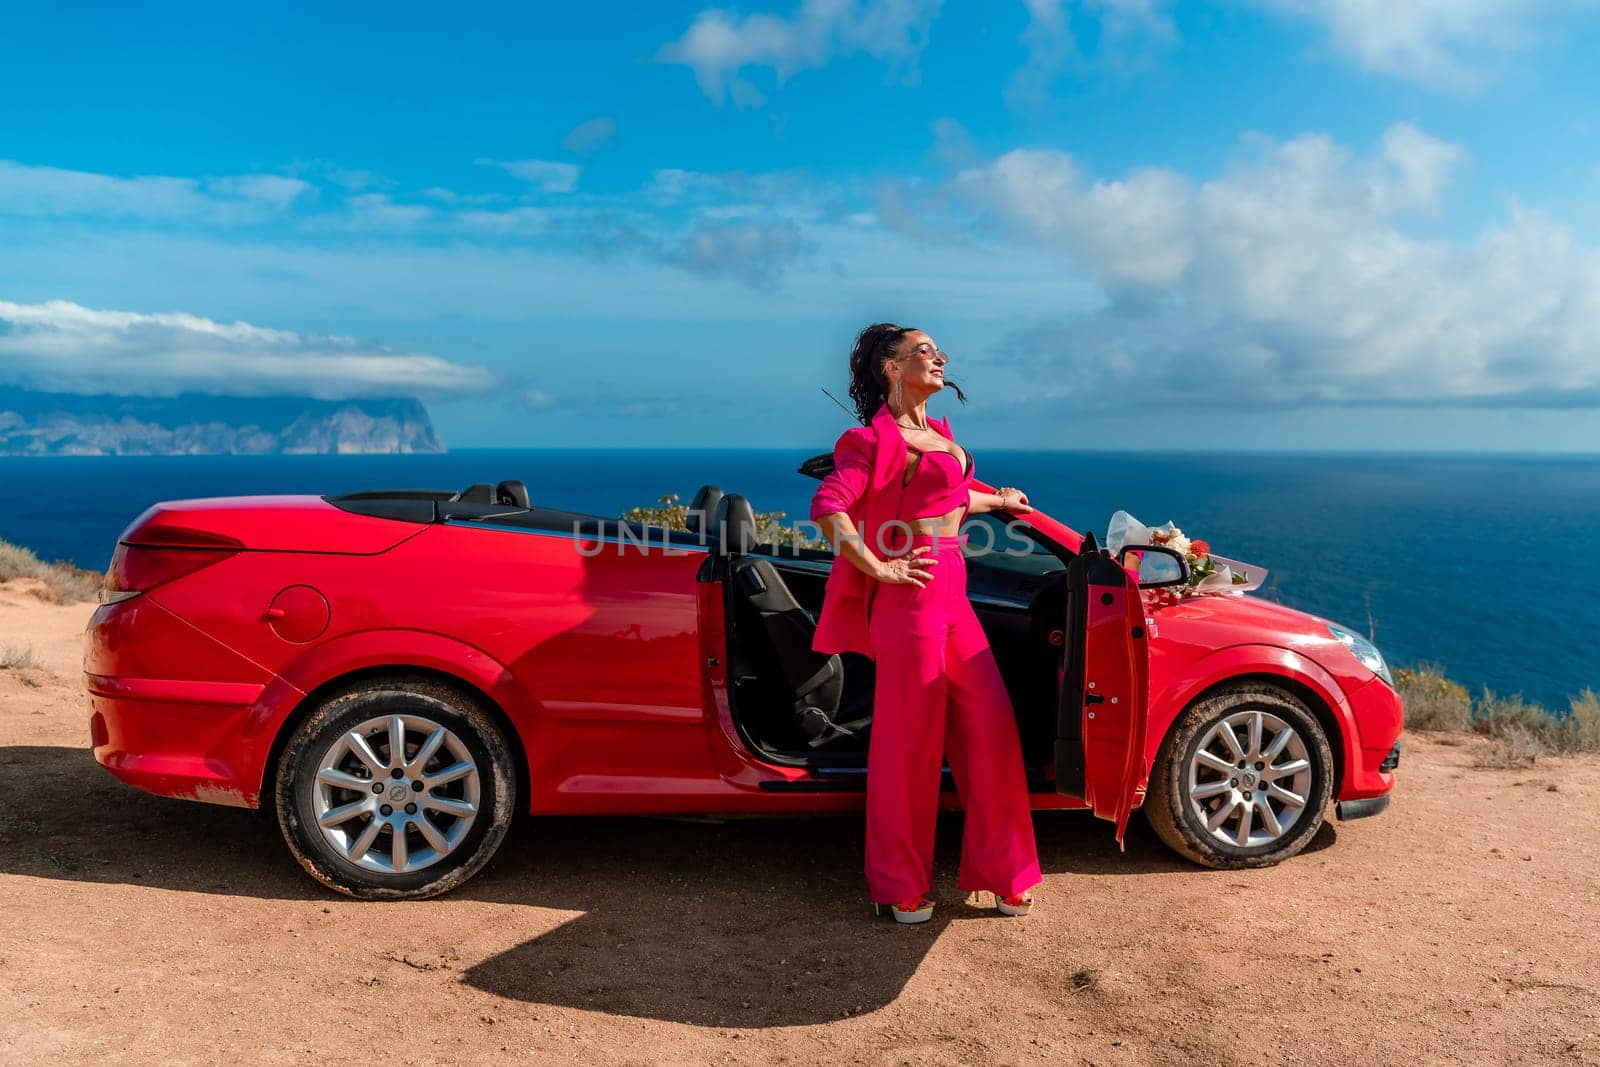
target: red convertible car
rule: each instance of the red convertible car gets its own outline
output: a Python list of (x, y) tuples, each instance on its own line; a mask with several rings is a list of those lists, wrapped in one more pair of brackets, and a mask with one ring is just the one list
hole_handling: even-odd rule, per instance
[[(275, 810), (287, 844), (304, 868), (325, 885), (360, 898), (419, 898), (445, 892), (481, 870), (501, 843), (513, 814), (810, 813), (860, 809), (871, 729), (872, 661), (811, 652), (811, 634), (832, 554), (759, 543), (750, 502), (706, 486), (684, 531), (537, 506), (519, 482), (465, 489), (175, 501), (150, 507), (119, 538), (84, 656), (95, 759), (125, 783), (165, 796)], [(1331, 799), (1342, 819), (1381, 812), (1393, 787), (1402, 709), (1381, 656), (1364, 638), (1315, 617), (1247, 595), (1201, 596), (1147, 609), (1138, 586), (1182, 580), (1182, 560), (1156, 552), (1119, 560), (1040, 510), (1012, 520), (1001, 512), (969, 519), (969, 594), (994, 648), (1016, 710), (1036, 808), (1086, 808), (1122, 829), (1139, 806), (1162, 839), (1184, 856), (1211, 867), (1264, 866), (1294, 855), (1316, 834)], [(800, 469), (820, 478), (832, 460), (819, 455)]]

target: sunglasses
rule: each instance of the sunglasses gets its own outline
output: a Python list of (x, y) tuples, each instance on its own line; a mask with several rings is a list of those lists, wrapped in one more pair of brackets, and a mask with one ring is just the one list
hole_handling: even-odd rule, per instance
[(928, 343), (923, 343), (898, 357), (902, 359), (917, 358), (928, 360), (940, 360), (948, 363), (950, 357), (943, 351)]

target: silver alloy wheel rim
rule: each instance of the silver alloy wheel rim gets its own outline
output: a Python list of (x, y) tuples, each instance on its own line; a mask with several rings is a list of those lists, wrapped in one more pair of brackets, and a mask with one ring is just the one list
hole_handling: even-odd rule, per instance
[(1255, 847), (1271, 845), (1286, 837), (1304, 816), (1312, 780), (1312, 767), (1306, 742), (1292, 724), (1266, 711), (1251, 710), (1232, 713), (1213, 725), (1205, 732), (1186, 768), (1185, 796), (1192, 812), (1215, 840), (1234, 847)]
[(460, 845), (478, 816), (480, 800), (480, 772), (475, 759), (460, 738), (449, 729), (428, 718), (412, 715), (392, 715), (367, 719), (335, 740), (318, 764), (313, 791), (313, 807), (317, 825), (325, 840), (347, 861), (367, 871), (387, 875), (411, 873), (440, 862)]

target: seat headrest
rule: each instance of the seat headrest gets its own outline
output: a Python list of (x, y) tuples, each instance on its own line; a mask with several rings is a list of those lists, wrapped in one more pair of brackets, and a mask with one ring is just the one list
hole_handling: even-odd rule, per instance
[(460, 494), (459, 501), (466, 503), (474, 503), (491, 504), (495, 503), (495, 490), (493, 486), (487, 483), (477, 483), (470, 486)]
[(740, 494), (728, 494), (723, 496), (718, 506), (711, 536), (717, 540), (720, 555), (741, 555), (752, 551), (757, 543), (755, 514), (749, 501)]
[(697, 533), (704, 533), (712, 526), (725, 493), (718, 487), (710, 484), (701, 486), (690, 502), (686, 523), (688, 530)]
[(505, 505), (510, 505), (526, 509), (531, 507), (529, 494), (524, 482), (513, 480), (501, 481), (496, 488), (496, 502)]

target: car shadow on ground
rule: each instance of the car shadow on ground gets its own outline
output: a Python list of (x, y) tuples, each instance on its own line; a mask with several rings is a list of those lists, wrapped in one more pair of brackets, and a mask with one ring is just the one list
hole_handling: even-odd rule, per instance
[[(963, 819), (953, 814), (939, 819), (934, 895), (940, 902), (935, 919), (917, 929), (898, 929), (888, 918), (869, 922), (861, 865), (864, 824), (855, 816), (696, 821), (631, 818), (526, 819), (516, 827), (493, 867), (463, 889), (465, 896), (491, 901), (573, 909), (582, 915), (464, 971), (464, 982), (509, 999), (708, 1026), (756, 1027), (806, 1025), (884, 1007), (898, 997), (944, 928), (953, 922), (1009, 922), (993, 910), (986, 895), (969, 905), (956, 882)], [(1109, 825), (1080, 811), (1035, 814), (1041, 864), (1047, 874), (1130, 875), (1181, 872), (1198, 877), (1216, 876), (1173, 856), (1139, 817), (1129, 826), (1126, 854), (1118, 850)], [(1310, 847), (1328, 847), (1336, 833), (1325, 824)]]
[(87, 747), (0, 746), (0, 873), (80, 881), (137, 885), (273, 899), (313, 899), (327, 893), (304, 875), (284, 846), (275, 820), (255, 811), (153, 796), (122, 784), (95, 763)]
[[(968, 905), (955, 883), (962, 822), (959, 814), (940, 817), (935, 892), (941, 903), (934, 920), (912, 931), (868, 920), (861, 868), (863, 825), (858, 815), (717, 820), (628, 817), (555, 817), (518, 819), (494, 863), (454, 895), (459, 898), (572, 912), (576, 917), (460, 972), (464, 983), (505, 998), (698, 1025), (754, 1027), (816, 1023), (883, 1007), (898, 996), (946, 925), (958, 921), (1007, 922), (991, 909)], [(285, 900), (319, 899), (328, 892), (302, 873), (280, 840), (275, 820), (260, 813), (153, 797), (112, 780), (83, 749), (52, 747), (0, 747), (0, 872), (77, 881), (130, 884)], [(1035, 815), (1036, 835), (1045, 872), (1124, 876), (1184, 872), (1201, 879), (1212, 874), (1174, 857), (1137, 816), (1128, 829), (1126, 853), (1119, 851), (1108, 824), (1078, 811)], [(1325, 824), (1310, 847), (1327, 847), (1337, 835)]]

